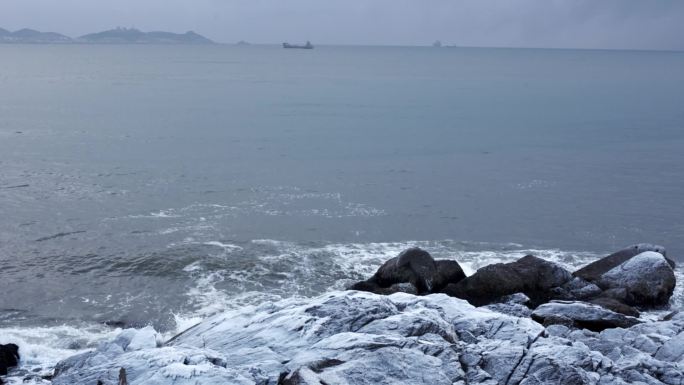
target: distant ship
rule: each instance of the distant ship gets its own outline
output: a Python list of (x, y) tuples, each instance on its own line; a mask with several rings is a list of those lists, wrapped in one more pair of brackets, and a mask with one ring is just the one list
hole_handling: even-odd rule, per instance
[(290, 49), (313, 49), (314, 47), (311, 43), (310, 41), (307, 41), (305, 45), (295, 45), (287, 43), (283, 43), (283, 48)]

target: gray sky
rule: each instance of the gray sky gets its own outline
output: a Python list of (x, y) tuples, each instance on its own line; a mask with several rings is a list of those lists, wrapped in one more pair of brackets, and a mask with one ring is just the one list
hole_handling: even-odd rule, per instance
[(684, 50), (684, 0), (0, 0), (0, 27), (13, 30), (26, 27), (76, 36), (119, 26), (134, 27), (144, 30), (165, 30), (179, 32), (194, 30), (220, 42), (248, 41), (258, 43), (272, 43), (309, 40), (319, 44), (363, 44), (424, 45), (439, 39), (444, 43), (469, 46), (567, 47), (590, 48), (669, 49)]

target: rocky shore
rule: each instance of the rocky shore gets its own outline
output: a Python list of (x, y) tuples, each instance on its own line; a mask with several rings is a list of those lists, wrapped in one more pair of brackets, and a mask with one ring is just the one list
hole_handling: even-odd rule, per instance
[(95, 349), (60, 362), (54, 370), (53, 385), (168, 384), (552, 384), (684, 384), (684, 313), (673, 312), (655, 321), (643, 319), (640, 312), (666, 308), (675, 287), (674, 263), (660, 246), (639, 243), (571, 272), (554, 263), (530, 255), (511, 263), (488, 265), (467, 278), (457, 261), (435, 260), (422, 249), (409, 249), (382, 265), (372, 277), (351, 286), (349, 291), (337, 291), (309, 299), (291, 299), (217, 314), (166, 342), (151, 328), (125, 330), (118, 338)]

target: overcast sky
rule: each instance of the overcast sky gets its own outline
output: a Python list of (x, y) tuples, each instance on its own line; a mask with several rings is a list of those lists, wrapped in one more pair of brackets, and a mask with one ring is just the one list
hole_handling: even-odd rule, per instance
[(498, 46), (659, 49), (684, 50), (684, 0), (0, 0), (0, 27), (13, 30), (26, 27), (76, 36), (119, 26), (134, 27), (144, 30), (195, 31), (220, 42), (234, 42), (242, 40), (258, 43), (272, 43), (309, 40), (319, 44), (367, 44), (422, 45), (438, 40), (446, 44), (469, 46)]

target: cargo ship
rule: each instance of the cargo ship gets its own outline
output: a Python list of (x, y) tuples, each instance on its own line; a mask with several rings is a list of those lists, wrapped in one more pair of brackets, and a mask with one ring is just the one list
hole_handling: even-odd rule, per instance
[(287, 43), (283, 43), (283, 48), (290, 49), (313, 49), (314, 47), (311, 43), (310, 41), (307, 41), (305, 45), (296, 45)]

